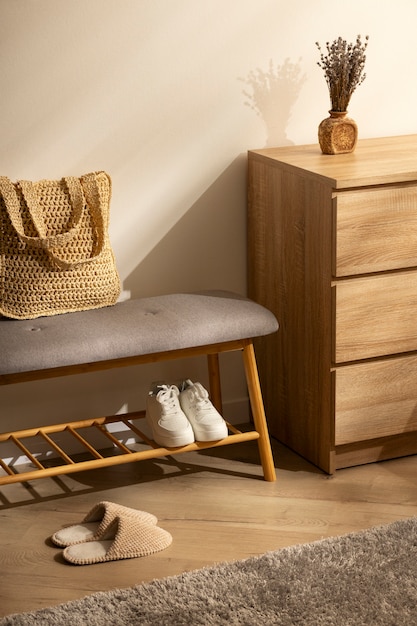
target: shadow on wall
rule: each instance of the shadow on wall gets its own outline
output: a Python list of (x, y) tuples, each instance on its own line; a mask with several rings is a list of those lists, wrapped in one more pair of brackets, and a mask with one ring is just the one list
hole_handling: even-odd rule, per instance
[[(246, 294), (246, 179), (247, 156), (244, 152), (236, 158), (189, 209), (138, 265), (125, 280), (122, 288), (133, 297), (141, 297), (181, 291), (192, 291), (204, 289), (227, 289)], [(267, 132), (267, 145), (292, 145), (286, 134), (288, 123), (306, 76), (301, 74), (301, 62), (293, 63), (287, 57), (281, 65), (275, 65), (271, 59), (266, 70), (258, 69), (250, 71), (246, 78), (237, 78), (248, 86), (243, 91), (244, 105), (250, 107), (264, 122)], [(247, 145), (248, 149), (262, 147)], [(204, 167), (204, 163), (198, 163), (199, 168)]]
[(226, 289), (246, 294), (246, 155), (242, 154), (234, 161), (190, 208), (125, 280), (123, 287), (133, 298), (185, 291), (195, 291), (205, 289)]
[(306, 75), (301, 75), (301, 69), (300, 60), (293, 64), (288, 57), (281, 65), (275, 65), (271, 59), (267, 70), (257, 69), (250, 72), (246, 78), (238, 78), (251, 88), (242, 92), (246, 98), (245, 105), (251, 108), (263, 121), (266, 127), (267, 135), (267, 147), (276, 146), (292, 145), (294, 143), (286, 136), (286, 127), (291, 116), (292, 109), (298, 98), (302, 86), (306, 79)]

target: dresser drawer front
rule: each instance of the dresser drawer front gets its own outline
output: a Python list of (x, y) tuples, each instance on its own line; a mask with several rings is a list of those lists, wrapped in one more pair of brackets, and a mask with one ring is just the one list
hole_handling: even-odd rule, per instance
[(335, 199), (335, 255), (333, 261), (333, 272), (335, 276), (347, 276), (417, 266), (417, 185), (352, 191), (338, 193)]
[(356, 278), (338, 282), (334, 288), (335, 324), (334, 349), (334, 362), (339, 363), (417, 350), (417, 271), (411, 271), (377, 276)]
[(342, 445), (376, 438), (392, 436), (417, 430), (417, 356), (409, 356), (380, 361), (339, 367), (335, 373), (335, 445)]

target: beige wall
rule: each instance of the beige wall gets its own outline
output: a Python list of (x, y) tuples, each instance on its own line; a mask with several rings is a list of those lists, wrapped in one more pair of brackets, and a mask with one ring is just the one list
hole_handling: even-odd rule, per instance
[[(361, 137), (416, 133), (414, 104), (417, 94), (415, 29), (417, 10), (415, 0), (292, 0), (48, 0), (0, 0), (0, 172), (14, 179), (53, 178), (100, 169), (108, 170), (113, 180), (111, 236), (126, 297), (215, 287), (245, 293), (245, 173), (247, 148), (316, 142), (318, 123), (326, 116), (329, 105), (327, 88), (317, 61), (316, 41), (324, 43), (341, 35), (353, 41), (358, 33), (370, 35), (366, 81), (353, 96), (349, 114), (357, 121)], [(61, 380), (3, 390), (0, 405), (1, 429), (61, 420), (57, 405), (62, 403), (64, 417), (141, 408), (149, 382), (154, 378), (190, 376), (204, 380), (205, 371), (200, 362), (173, 365), (163, 371), (153, 369), (95, 375), (85, 381)], [(224, 365), (229, 375), (224, 391), (229, 413), (244, 411), (246, 396), (241, 370), (234, 376), (229, 358)]]

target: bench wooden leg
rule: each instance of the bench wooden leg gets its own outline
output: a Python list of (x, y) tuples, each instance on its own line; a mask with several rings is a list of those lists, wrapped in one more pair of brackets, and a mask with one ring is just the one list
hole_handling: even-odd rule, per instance
[(249, 343), (243, 350), (243, 358), (250, 402), (254, 421), (255, 429), (259, 434), (258, 444), (261, 461), (264, 473), (264, 477), (266, 481), (276, 481), (276, 474), (265, 413), (256, 360), (253, 343)]
[(213, 404), (219, 413), (223, 414), (222, 401), (221, 388), (220, 375), (219, 360), (219, 356), (216, 352), (215, 354), (207, 354), (209, 380), (210, 398)]

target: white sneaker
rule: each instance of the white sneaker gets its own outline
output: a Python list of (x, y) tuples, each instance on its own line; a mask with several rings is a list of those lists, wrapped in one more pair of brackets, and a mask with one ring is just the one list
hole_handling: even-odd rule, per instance
[(222, 439), (228, 436), (228, 431), (227, 424), (209, 400), (209, 395), (206, 389), (199, 383), (193, 383), (188, 379), (182, 384), (179, 398), (181, 407), (188, 419), (194, 432), (196, 441), (214, 441)]
[(146, 419), (152, 430), (154, 440), (160, 445), (164, 447), (176, 447), (189, 444), (195, 441), (194, 434), (191, 426), (179, 403), (179, 389), (175, 385), (155, 384), (147, 396)]

